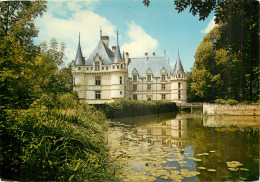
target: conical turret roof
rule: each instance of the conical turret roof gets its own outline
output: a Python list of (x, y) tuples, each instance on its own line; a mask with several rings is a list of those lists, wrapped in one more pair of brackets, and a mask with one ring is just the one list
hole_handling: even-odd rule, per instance
[(104, 65), (107, 65), (111, 64), (113, 57), (113, 52), (108, 48), (106, 46), (101, 39), (100, 40), (97, 46), (89, 57), (86, 61), (86, 65), (93, 65), (93, 58), (98, 54), (101, 58)]
[(117, 43), (116, 50), (114, 56), (113, 63), (119, 63), (120, 60), (122, 60), (122, 58), (119, 46), (118, 35), (118, 30), (117, 32)]
[(79, 35), (79, 42), (76, 56), (75, 61), (75, 65), (84, 65), (84, 61), (81, 49), (80, 40), (80, 33)]
[(183, 72), (181, 73), (185, 73), (180, 59), (179, 54), (179, 49), (178, 51), (178, 55), (174, 69), (173, 74), (174, 75), (178, 73), (178, 71)]

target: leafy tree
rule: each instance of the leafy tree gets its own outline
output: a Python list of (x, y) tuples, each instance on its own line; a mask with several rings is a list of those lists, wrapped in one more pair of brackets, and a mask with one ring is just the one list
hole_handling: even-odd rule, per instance
[(47, 44), (48, 43), (44, 42), (40, 45), (40, 55), (37, 57), (35, 67), (35, 72), (37, 72), (38, 79), (37, 86), (39, 88), (38, 93), (40, 94), (44, 93), (49, 94), (53, 94), (71, 92), (72, 90), (72, 82), (71, 84), (72, 79), (72, 75), (70, 69), (65, 67), (61, 68), (63, 66), (64, 62), (63, 63), (64, 56), (65, 44), (62, 42), (59, 47), (59, 45), (56, 39), (52, 38), (49, 44), (50, 46), (49, 48)]
[[(174, 0), (175, 9), (180, 13), (187, 9), (194, 15), (199, 15), (199, 20), (205, 20), (213, 11), (215, 16), (215, 21), (217, 24), (222, 26), (221, 33), (217, 40), (216, 49), (223, 49), (222, 53), (218, 52), (219, 56), (223, 58), (223, 56), (227, 58), (224, 62), (220, 63), (218, 69), (223, 69), (227, 72), (221, 75), (225, 81), (222, 85), (222, 87), (228, 87), (229, 91), (224, 96), (230, 98), (235, 96), (237, 100), (257, 100), (259, 95), (259, 84), (258, 80), (259, 70), (259, 37), (258, 33), (259, 21), (259, 2), (256, 0), (242, 0), (244, 1), (231, 0), (227, 1), (223, 0), (203, 1), (191, 0), (186, 1), (182, 0)], [(143, 0), (144, 5), (149, 6), (152, 1), (150, 0)], [(232, 85), (232, 80), (236, 80), (238, 82)], [(233, 93), (231, 95), (231, 88), (234, 87)], [(233, 61), (237, 62), (235, 64), (231, 63)]]
[(38, 31), (34, 25), (33, 20), (44, 12), (46, 9), (45, 1), (7, 1), (3, 2), (0, 2), (0, 73), (0, 97), (1, 105), (10, 108), (24, 108), (28, 107), (35, 97), (34, 95), (33, 86), (36, 80), (34, 81), (35, 73), (31, 71), (34, 64), (34, 60), (37, 54), (38, 48), (33, 43), (33, 38), (37, 36)]

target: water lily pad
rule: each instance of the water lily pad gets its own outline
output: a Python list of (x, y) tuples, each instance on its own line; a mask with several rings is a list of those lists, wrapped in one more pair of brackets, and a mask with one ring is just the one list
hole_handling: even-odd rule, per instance
[(240, 166), (242, 166), (244, 165), (237, 161), (232, 161), (230, 162), (226, 162), (228, 168), (236, 168)]
[(216, 170), (214, 169), (207, 169), (207, 171), (212, 172), (216, 172)]
[(147, 181), (155, 181), (156, 179), (156, 177), (152, 176), (148, 176), (147, 179)]
[(217, 151), (212, 151), (214, 150), (208, 152), (212, 153), (215, 153)]
[(240, 170), (245, 171), (249, 171), (249, 169), (245, 168), (240, 168)]
[(202, 167), (197, 167), (198, 169), (205, 170), (207, 168), (200, 166)]
[(162, 176), (159, 178), (165, 179), (169, 179), (169, 177), (167, 176)]
[(183, 169), (185, 170), (181, 170), (181, 175), (184, 177), (192, 177), (200, 174), (200, 172), (196, 171), (191, 171), (187, 170)]
[(208, 153), (203, 153), (202, 155), (206, 156), (210, 155)]
[(238, 168), (227, 168), (231, 171), (238, 171)]

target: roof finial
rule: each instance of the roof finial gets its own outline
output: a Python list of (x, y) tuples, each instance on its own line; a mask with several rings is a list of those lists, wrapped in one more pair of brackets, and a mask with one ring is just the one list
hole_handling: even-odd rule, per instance
[(80, 31), (79, 33), (79, 45), (80, 43)]
[(118, 27), (117, 29), (117, 45), (118, 43)]
[(179, 48), (178, 50), (178, 58), (179, 56)]
[(100, 25), (100, 39), (102, 39), (102, 27)]
[(164, 57), (166, 57), (166, 50), (164, 50)]

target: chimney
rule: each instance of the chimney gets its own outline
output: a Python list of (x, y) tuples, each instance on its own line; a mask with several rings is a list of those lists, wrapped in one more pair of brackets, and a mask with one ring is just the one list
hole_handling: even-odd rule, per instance
[(108, 49), (109, 47), (109, 37), (107, 36), (102, 36), (101, 38), (103, 42), (106, 46)]
[(148, 60), (148, 53), (146, 51), (145, 56), (146, 60)]
[(125, 60), (125, 64), (128, 65), (129, 59), (129, 54), (130, 53), (126, 52)]
[(114, 54), (116, 50), (116, 46), (112, 46), (112, 51)]
[(153, 57), (155, 57), (155, 52), (153, 52)]

